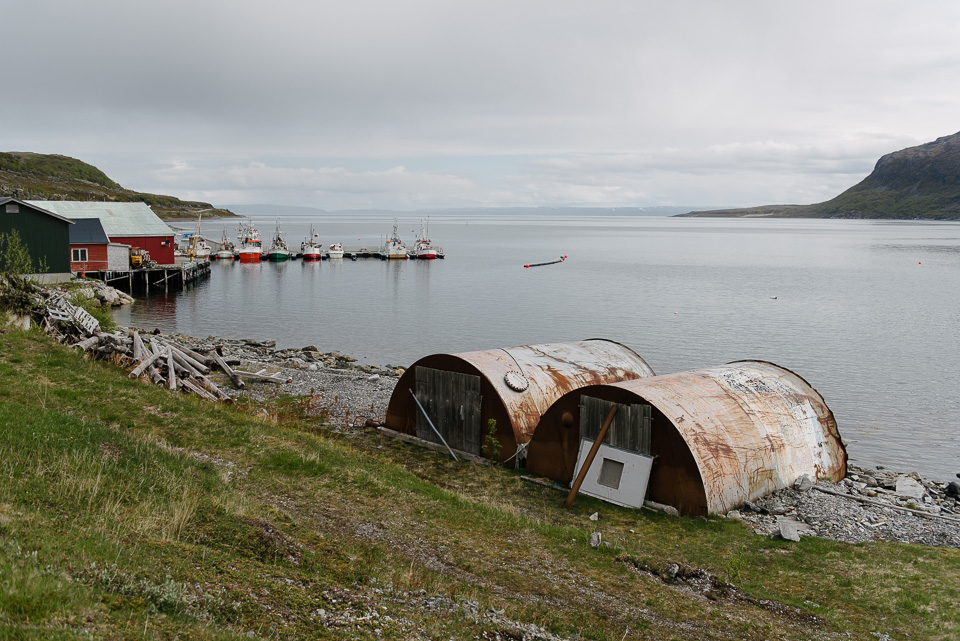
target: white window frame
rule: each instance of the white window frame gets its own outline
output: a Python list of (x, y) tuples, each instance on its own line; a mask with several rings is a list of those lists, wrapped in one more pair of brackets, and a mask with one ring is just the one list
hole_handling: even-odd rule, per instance
[(88, 252), (87, 248), (73, 248), (71, 251), (72, 255), (71, 258), (71, 262), (88, 262)]

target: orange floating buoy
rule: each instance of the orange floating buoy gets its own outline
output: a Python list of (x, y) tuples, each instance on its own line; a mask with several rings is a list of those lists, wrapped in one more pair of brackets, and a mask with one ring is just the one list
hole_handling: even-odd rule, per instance
[(525, 264), (524, 266), (525, 268), (529, 268), (530, 265), (529, 264)]

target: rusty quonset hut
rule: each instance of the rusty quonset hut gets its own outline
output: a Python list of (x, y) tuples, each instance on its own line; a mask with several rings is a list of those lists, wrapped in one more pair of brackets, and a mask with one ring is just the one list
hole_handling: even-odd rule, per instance
[[(620, 406), (603, 443), (619, 449), (655, 457), (647, 486), (647, 499), (677, 508), (682, 514), (697, 515), (726, 512), (792, 483), (803, 475), (837, 482), (845, 476), (847, 456), (832, 413), (819, 393), (798, 375), (774, 364), (761, 361), (737, 361), (724, 366), (582, 388), (563, 395), (544, 415), (528, 447), (527, 469), (567, 485), (573, 479), (581, 437), (594, 440), (612, 402)], [(591, 469), (603, 463), (598, 456)], [(598, 411), (585, 411), (598, 403)]]
[[(434, 442), (439, 442), (413, 398), (412, 389), (432, 421), (452, 448), (470, 453), (503, 460), (513, 457), (519, 444), (528, 443), (542, 415), (561, 395), (581, 387), (653, 376), (653, 371), (641, 357), (624, 345), (604, 339), (590, 339), (583, 341), (526, 346), (453, 354), (436, 354), (419, 359), (399, 379), (387, 409), (385, 422), (388, 428)], [(481, 451), (491, 418), (496, 421), (494, 436), (499, 444), (500, 455), (493, 456), (489, 449)]]

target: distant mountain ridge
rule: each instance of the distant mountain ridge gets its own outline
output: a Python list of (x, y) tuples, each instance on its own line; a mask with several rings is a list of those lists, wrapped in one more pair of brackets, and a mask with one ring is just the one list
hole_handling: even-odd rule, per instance
[(832, 199), (822, 203), (807, 205), (771, 205), (748, 208), (690, 212), (680, 215), (695, 217), (787, 217), (960, 220), (960, 132), (925, 144), (884, 155), (878, 161), (872, 173), (859, 183)]
[(96, 167), (84, 162), (67, 156), (26, 152), (0, 152), (0, 197), (12, 197), (23, 200), (64, 200), (89, 201), (144, 202), (161, 218), (196, 217), (200, 214), (211, 216), (234, 216), (229, 210), (216, 208), (209, 203), (194, 201), (184, 201), (172, 196), (143, 193), (123, 188)]

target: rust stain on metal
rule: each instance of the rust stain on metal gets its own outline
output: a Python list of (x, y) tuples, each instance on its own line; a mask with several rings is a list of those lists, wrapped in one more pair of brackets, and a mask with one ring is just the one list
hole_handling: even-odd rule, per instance
[(820, 395), (803, 379), (787, 369), (762, 361), (740, 361), (721, 367), (628, 381), (612, 385), (632, 392), (658, 409), (675, 427), (689, 447), (699, 469), (710, 512), (722, 513), (788, 485), (805, 473), (836, 482), (846, 473), (846, 456), (833, 415)]
[[(541, 416), (557, 398), (570, 391), (587, 385), (610, 383), (655, 375), (653, 371), (643, 359), (630, 349), (618, 343), (602, 339), (591, 339), (583, 341), (525, 346), (458, 354), (454, 355), (469, 362), (487, 378), (495, 389), (511, 418), (517, 443), (526, 443), (535, 430)], [(523, 392), (514, 391), (506, 383), (504, 377), (509, 369), (517, 370), (526, 377), (530, 384)]]

